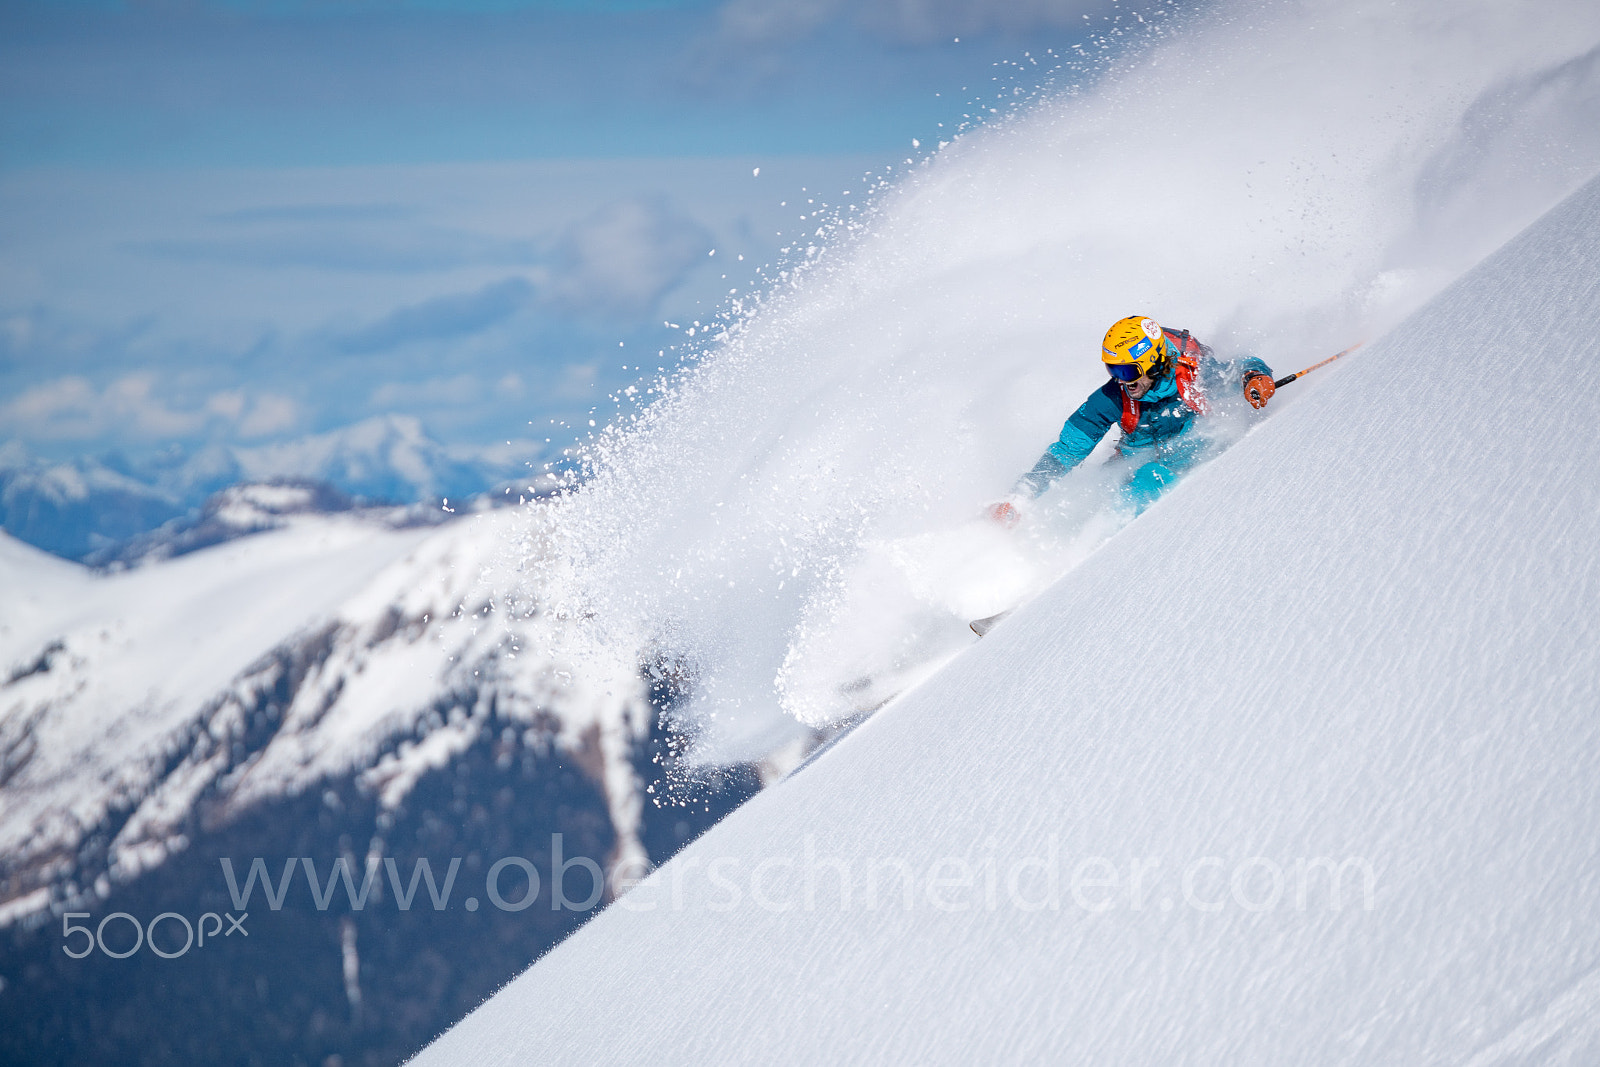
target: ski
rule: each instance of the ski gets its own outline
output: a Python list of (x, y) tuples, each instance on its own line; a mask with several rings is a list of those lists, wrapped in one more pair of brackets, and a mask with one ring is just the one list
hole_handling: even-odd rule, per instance
[(997, 624), (1010, 614), (1013, 609), (1008, 609), (997, 614), (982, 619), (971, 621), (969, 625), (973, 632), (980, 637), (984, 636)]

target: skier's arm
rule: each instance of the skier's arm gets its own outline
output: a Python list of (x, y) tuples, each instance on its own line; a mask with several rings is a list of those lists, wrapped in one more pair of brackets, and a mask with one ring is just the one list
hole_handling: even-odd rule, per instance
[(1208, 394), (1217, 398), (1239, 389), (1251, 405), (1258, 408), (1263, 407), (1272, 394), (1273, 373), (1269, 365), (1257, 357), (1227, 360), (1217, 359), (1209, 349), (1202, 346), (1203, 352), (1201, 367)]
[(1065, 423), (1057, 441), (1052, 443), (1032, 468), (1017, 481), (1014, 492), (1034, 498), (1042, 494), (1051, 484), (1087, 458), (1112, 425), (1120, 421), (1121, 409), (1119, 390), (1114, 382), (1110, 382), (1093, 393)]
[(1249, 357), (1237, 361), (1236, 365), (1241, 381), (1258, 374), (1273, 378), (1273, 373), (1269, 365), (1259, 358), (1253, 357)]

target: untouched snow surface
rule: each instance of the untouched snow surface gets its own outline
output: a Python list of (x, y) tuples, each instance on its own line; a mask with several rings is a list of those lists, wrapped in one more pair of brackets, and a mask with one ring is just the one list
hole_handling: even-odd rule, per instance
[(1298, 388), (1300, 395), (920, 689), (895, 702), (781, 785), (760, 794), (581, 930), (421, 1055), (424, 1067), (542, 1062), (1257, 1063), (1585, 1063), (1600, 1060), (1600, 622), (1600, 395), (1592, 387), (1600, 307), (1600, 181), (1594, 181), (1376, 342)]

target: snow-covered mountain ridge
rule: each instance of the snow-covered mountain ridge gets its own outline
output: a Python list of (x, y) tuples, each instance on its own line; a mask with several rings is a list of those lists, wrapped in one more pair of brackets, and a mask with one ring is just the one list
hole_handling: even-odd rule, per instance
[(199, 520), (208, 496), (240, 483), (292, 482), (324, 484), (361, 503), (426, 504), (437, 507), (441, 498), (462, 499), (508, 483), (526, 486), (544, 446), (525, 440), (485, 449), (450, 447), (431, 439), (415, 417), (387, 414), (338, 429), (282, 442), (251, 446), (214, 444), (190, 453), (175, 449), (134, 461), (122, 456), (54, 461), (35, 456), (15, 440), (0, 446), (0, 526), (22, 540), (68, 558), (104, 561), (115, 556), (126, 543), (170, 521)]
[[(531, 654), (518, 658), (538, 611), (495, 596), (491, 577), (513, 544), (532, 551), (526, 515), (484, 512), (440, 529), (396, 529), (362, 514), (298, 515), (293, 525), (119, 574), (96, 575), (4, 537), (0, 554), (8, 596), (0, 622), (0, 661), (7, 665), (0, 697), (3, 885), (7, 920), (71, 899), (98, 883), (100, 895), (182, 848), (192, 819), (217, 826), (266, 799), (297, 793), (344, 772), (358, 771), (388, 807), (399, 803), (420, 774), (438, 768), (474, 741), (487, 723), (555, 721), (558, 742), (585, 756), (610, 801), (622, 859), (643, 855), (637, 839), (641, 787), (631, 766), (632, 748), (650, 726), (647, 700), (636, 670), (602, 678), (593, 665), (580, 676)], [(112, 831), (98, 870), (79, 861), (85, 839)], [(254, 494), (295, 495), (293, 487), (261, 487)]]
[(211, 494), (195, 513), (163, 523), (158, 528), (86, 554), (81, 561), (91, 566), (115, 570), (170, 558), (246, 536), (293, 526), (306, 521), (322, 521), (309, 517), (358, 512), (361, 521), (394, 529), (443, 524), (455, 513), (485, 510), (497, 504), (493, 496), (479, 495), (458, 509), (420, 504), (380, 506), (362, 505), (327, 483), (287, 480), (262, 483), (238, 483)]
[[(317, 510), (314, 486), (241, 486), (218, 497), (216, 519), (234, 533), (263, 524), (271, 528), (121, 570), (91, 571), (0, 535), (0, 892), (0, 1059), (30, 1060), (46, 1047), (73, 1061), (166, 1063), (240, 1059), (397, 1063), (584, 920), (584, 910), (552, 909), (555, 847), (604, 871), (603, 892), (667, 856), (761, 785), (757, 768), (735, 768), (685, 789), (661, 714), (674, 694), (628, 654), (576, 664), (551, 655), (545, 604), (515, 597), (509, 573), (540, 552), (546, 507), (485, 509), (434, 525), (412, 525), (409, 509)], [(61, 954), (61, 916), (219, 912), (235, 907), (221, 860), (245, 873), (256, 859), (293, 874), (284, 906), (251, 905), (251, 940), (173, 963), (153, 955), (82, 961)], [(384, 881), (361, 909), (321, 893), (313, 874), (343, 859), (359, 872), (365, 856), (410, 873), (426, 860), (439, 876), (460, 864), (458, 886), (508, 854), (540, 864), (544, 906), (519, 914), (402, 907)], [(172, 999), (208, 1007), (175, 1033), (150, 1009)]]
[(1600, 306), (1600, 177), (1367, 348), (1303, 386), (1297, 398), (925, 685), (887, 708), (797, 774), (734, 813), (428, 1049), (419, 1065), (523, 1063), (531, 1057), (625, 1062), (1172, 1063), (1585, 1063), (1600, 1053), (1600, 879), (1600, 725), (1593, 714), (1599, 685), (1600, 395), (1566, 385), (1589, 378)]
[[(244, 536), (163, 558), (157, 551), (128, 569), (92, 571), (0, 535), (0, 882), (0, 1059), (28, 1061), (47, 1048), (74, 1062), (217, 1062), (240, 1058), (387, 1063), (405, 1058), (584, 920), (584, 910), (552, 909), (554, 849), (600, 866), (610, 887), (663, 859), (787, 766), (733, 768), (691, 785), (676, 775), (673, 734), (659, 717), (674, 699), (672, 685), (626, 654), (577, 664), (551, 655), (545, 604), (515, 597), (509, 573), (540, 552), (546, 507), (486, 509), (419, 526), (408, 509), (319, 510), (316, 486), (240, 486), (217, 497), (215, 521)], [(256, 859), (294, 874), (283, 906), (249, 905), (252, 939), (175, 963), (147, 953), (127, 960), (69, 958), (60, 951), (63, 914), (197, 914), (234, 908), (221, 860), (245, 873)], [(312, 873), (343, 859), (359, 872), (365, 856), (411, 873), (426, 860), (440, 876), (459, 863), (458, 889), (504, 855), (539, 863), (544, 905), (519, 914), (401, 907), (384, 881), (362, 909), (320, 893)], [(154, 1006), (173, 1001), (207, 1006), (179, 1032), (169, 1031)]]

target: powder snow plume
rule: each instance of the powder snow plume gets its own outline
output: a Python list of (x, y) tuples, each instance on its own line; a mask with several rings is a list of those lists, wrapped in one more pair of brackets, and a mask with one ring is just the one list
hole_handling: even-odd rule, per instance
[[(1256, 354), (1283, 375), (1386, 329), (1600, 168), (1600, 15), (1591, 2), (1340, 3), (1226, 3), (1164, 20), (1047, 91), (858, 191), (824, 190), (831, 218), (805, 221), (766, 291), (733, 297), (680, 370), (656, 384), (657, 399), (598, 435), (586, 458), (593, 476), (542, 516), (555, 554), (530, 566), (527, 579), (570, 623), (561, 641), (672, 664), (692, 681), (686, 714), (707, 762), (754, 757), (797, 730), (859, 714), (969, 645), (966, 621), (1033, 594), (1127, 522), (1093, 507), (1095, 472), (1086, 469), (1040, 501), (1024, 530), (1011, 537), (974, 519), (1039, 455), (1083, 397), (1102, 382), (1096, 347), (1109, 322), (1135, 312), (1193, 332), (1225, 355)], [(1395, 388), (1427, 392), (1396, 367)]]

